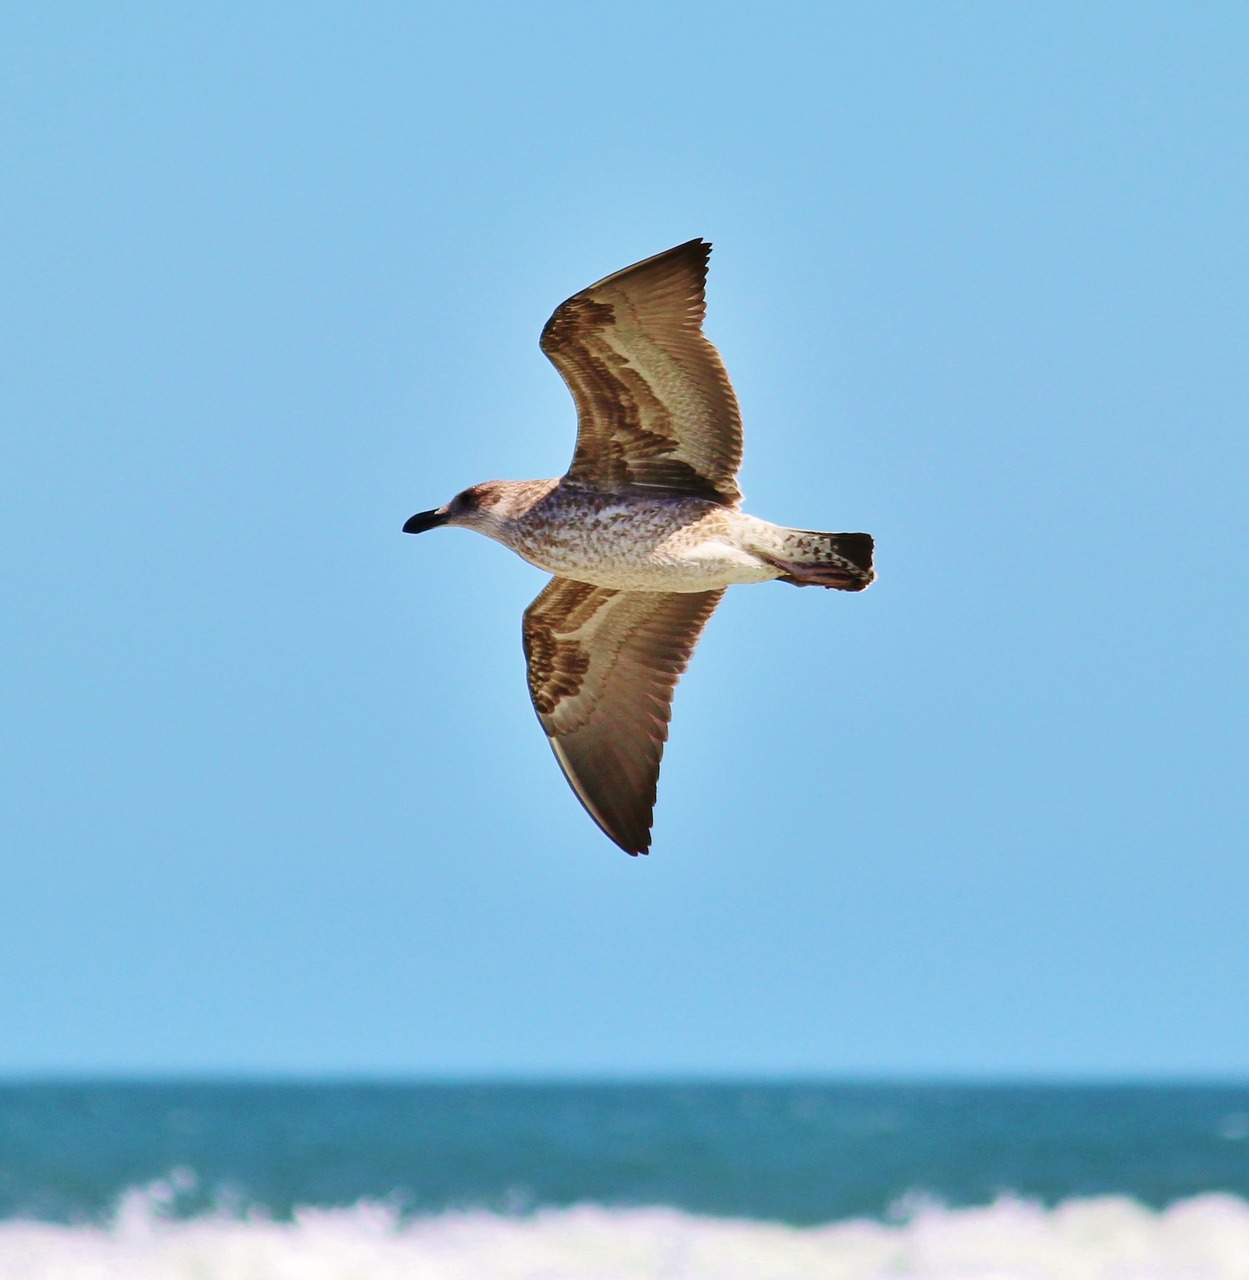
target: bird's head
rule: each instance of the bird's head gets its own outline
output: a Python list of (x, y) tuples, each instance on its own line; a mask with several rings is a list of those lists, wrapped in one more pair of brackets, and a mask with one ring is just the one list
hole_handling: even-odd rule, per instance
[(413, 515), (403, 526), (404, 533), (420, 533), (443, 525), (460, 526), (472, 529), (492, 537), (497, 537), (502, 523), (512, 514), (513, 496), (506, 482), (486, 482), (466, 489), (458, 494), (442, 507)]

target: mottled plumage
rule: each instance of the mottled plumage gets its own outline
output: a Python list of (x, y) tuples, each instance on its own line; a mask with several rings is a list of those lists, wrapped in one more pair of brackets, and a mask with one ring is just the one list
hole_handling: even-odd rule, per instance
[(532, 700), (559, 762), (579, 799), (600, 827), (630, 853), (647, 849), (661, 755), (667, 732), (672, 694), (704, 626), (725, 589), (700, 592), (619, 591), (557, 576), (524, 614), (523, 638)]
[(632, 855), (648, 851), (659, 769), (674, 690), (705, 624), (728, 585), (773, 580), (858, 591), (873, 581), (871, 537), (786, 529), (741, 512), (736, 477), (742, 450), (740, 417), (734, 393), (717, 352), (701, 333), (709, 245), (696, 239), (608, 277), (564, 302), (547, 323), (540, 343), (573, 393), (578, 413), (578, 440), (569, 472), (560, 480), (488, 482), (465, 490), (443, 507), (413, 516), (403, 528), (414, 533), (445, 524), (474, 528), (556, 575), (525, 613), (523, 635), (532, 702), (567, 780), (595, 823)]
[(716, 350), (701, 332), (709, 244), (696, 240), (612, 275), (571, 298), (557, 309), (542, 332), (541, 345), (572, 391), (579, 415), (578, 441), (566, 480), (607, 491), (635, 490), (677, 497), (696, 496), (733, 505), (741, 499), (735, 480), (742, 453), (740, 413), (733, 389)]

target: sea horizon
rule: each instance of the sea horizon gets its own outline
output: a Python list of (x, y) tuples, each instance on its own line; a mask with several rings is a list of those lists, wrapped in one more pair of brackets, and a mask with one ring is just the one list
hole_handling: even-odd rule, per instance
[(0, 1275), (237, 1278), (301, 1274), (298, 1259), (313, 1252), (324, 1275), (587, 1277), (879, 1276), (1168, 1277), (1242, 1280), (1249, 1257), (1249, 1081), (884, 1079), (811, 1077), (550, 1078), (323, 1078), (292, 1076), (31, 1078), (0, 1080)]

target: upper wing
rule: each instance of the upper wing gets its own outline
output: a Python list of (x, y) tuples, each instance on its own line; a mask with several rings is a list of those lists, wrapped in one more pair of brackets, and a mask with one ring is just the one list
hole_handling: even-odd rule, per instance
[(741, 501), (736, 479), (742, 451), (740, 411), (719, 354), (701, 332), (709, 243), (693, 240), (612, 275), (565, 301), (554, 313), (543, 330), (540, 345), (570, 387), (579, 414), (578, 440), (567, 480), (603, 489), (631, 488), (677, 496), (697, 496), (729, 504)]
[(611, 839), (631, 855), (648, 851), (658, 775), (675, 685), (686, 667), (702, 629), (723, 594), (723, 589), (700, 593), (624, 592), (556, 577), (548, 585), (524, 614), (523, 636), (531, 698), (565, 776), (591, 817)]

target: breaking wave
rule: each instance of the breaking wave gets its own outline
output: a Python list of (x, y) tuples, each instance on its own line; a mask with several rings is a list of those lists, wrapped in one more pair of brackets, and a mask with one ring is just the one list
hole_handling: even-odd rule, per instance
[(665, 1207), (622, 1209), (588, 1205), (516, 1215), (474, 1210), (411, 1218), (385, 1202), (362, 1201), (348, 1208), (300, 1210), (290, 1222), (218, 1212), (185, 1220), (169, 1216), (170, 1190), (168, 1182), (126, 1193), (108, 1224), (70, 1226), (30, 1220), (0, 1221), (0, 1275), (6, 1280), (429, 1280), (1018, 1280), (1249, 1280), (1249, 1201), (1221, 1194), (1195, 1196), (1156, 1211), (1124, 1196), (1068, 1200), (1052, 1208), (1008, 1197), (982, 1208), (949, 1208), (919, 1200), (903, 1207), (898, 1221), (850, 1220), (812, 1227), (700, 1216)]

